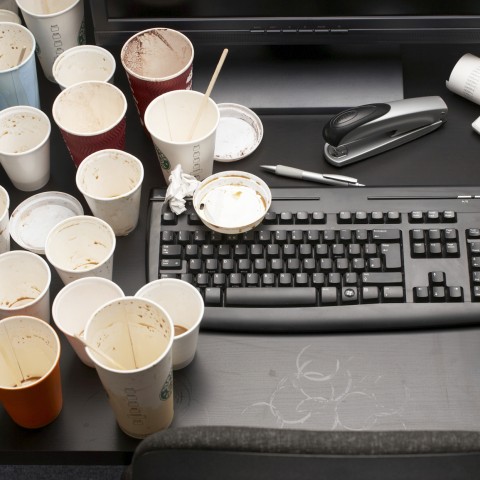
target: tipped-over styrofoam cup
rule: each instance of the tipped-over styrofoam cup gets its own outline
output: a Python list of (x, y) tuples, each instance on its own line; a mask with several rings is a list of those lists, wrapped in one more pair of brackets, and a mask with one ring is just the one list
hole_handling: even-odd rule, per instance
[[(93, 362), (105, 390), (119, 426), (127, 434), (136, 438), (142, 438), (168, 427), (173, 419), (172, 347), (174, 335), (173, 324), (167, 312), (150, 300), (133, 297), (125, 297), (120, 299), (110, 301), (93, 313), (85, 328), (86, 351)], [(89, 347), (94, 346), (95, 350)]]
[(45, 246), (45, 253), (48, 260), (54, 267), (65, 285), (82, 277), (95, 276), (111, 280), (113, 271), (113, 259), (116, 242), (116, 237), (111, 227), (101, 219), (92, 216), (84, 215), (67, 218), (56, 225), (48, 234)]
[(93, 45), (79, 45), (64, 51), (61, 55), (57, 57), (53, 65), (53, 75), (61, 90), (80, 82), (92, 80), (111, 82), (113, 81), (116, 65), (114, 56), (107, 50), (99, 46)]
[[(150, 103), (145, 112), (145, 125), (151, 136), (164, 177), (167, 184), (172, 170), (180, 164), (184, 173), (192, 175), (198, 179), (202, 180), (212, 174), (214, 157), (216, 131), (219, 123), (220, 113), (216, 103), (210, 98), (205, 102), (205, 94), (190, 90), (177, 90), (160, 95)], [(201, 112), (197, 122), (197, 115)]]
[(10, 201), (8, 193), (0, 184), (0, 254), (6, 252), (10, 250), (10, 244), (9, 221), (9, 211)]
[(117, 236), (123, 236), (128, 234), (137, 226), (140, 208), (141, 190), (144, 174), (143, 165), (139, 159), (132, 155), (123, 151), (112, 149), (97, 151), (84, 159), (77, 170), (76, 179), (77, 187), (84, 196), (92, 212), (95, 216), (104, 220), (110, 225)]
[(42, 111), (34, 107), (22, 105), (23, 106), (14, 106), (0, 111), (0, 162), (14, 186), (20, 190), (27, 191), (37, 190), (45, 186), (50, 177), (50, 141), (51, 125), (48, 116)]
[(49, 266), (41, 256), (24, 250), (13, 250), (0, 255), (0, 319), (15, 315), (25, 315), (37, 317), (46, 322), (50, 322), (50, 295), (51, 271)]
[(110, 280), (99, 277), (85, 277), (74, 281), (63, 287), (56, 296), (52, 305), (52, 316), (55, 323), (59, 330), (64, 334), (77, 355), (83, 363), (91, 367), (95, 367), (92, 361), (88, 356), (83, 343), (78, 337), (83, 337), (86, 325), (92, 314), (101, 306), (112, 300), (119, 298), (124, 297), (122, 289), (115, 283)]
[(204, 312), (204, 304), (202, 296), (196, 288), (187, 282), (177, 279), (158, 279), (143, 286), (134, 296), (142, 298), (146, 298), (153, 301), (165, 309), (170, 316), (173, 322), (175, 331), (175, 336), (173, 346), (173, 369), (175, 370), (183, 368), (190, 364), (194, 358), (196, 351), (201, 320), (202, 320)]

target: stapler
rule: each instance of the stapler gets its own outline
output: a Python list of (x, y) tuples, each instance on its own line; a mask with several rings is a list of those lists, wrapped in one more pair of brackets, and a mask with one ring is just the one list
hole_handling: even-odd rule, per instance
[(326, 142), (324, 149), (324, 155), (327, 161), (335, 166), (340, 167), (372, 156), (411, 141), (435, 130), (446, 122), (448, 108), (444, 101), (439, 96), (427, 96), (382, 103), (370, 104), (344, 110), (331, 118), (323, 130), (323, 136)]

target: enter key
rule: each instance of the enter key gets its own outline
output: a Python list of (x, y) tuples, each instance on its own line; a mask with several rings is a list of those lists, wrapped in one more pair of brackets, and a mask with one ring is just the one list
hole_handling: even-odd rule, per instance
[(390, 271), (397, 270), (401, 270), (402, 266), (401, 245), (398, 243), (382, 243), (380, 246), (381, 253), (383, 257), (384, 264), (385, 270)]

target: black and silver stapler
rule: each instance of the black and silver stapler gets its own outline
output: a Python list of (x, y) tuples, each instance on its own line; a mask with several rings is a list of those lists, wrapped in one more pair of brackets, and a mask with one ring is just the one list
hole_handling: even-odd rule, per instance
[(324, 156), (328, 162), (338, 167), (346, 165), (372, 156), (411, 141), (435, 130), (446, 122), (448, 109), (444, 101), (439, 96), (427, 96), (382, 103), (370, 104), (344, 110), (331, 118), (323, 130), (323, 136), (326, 142), (324, 150)]

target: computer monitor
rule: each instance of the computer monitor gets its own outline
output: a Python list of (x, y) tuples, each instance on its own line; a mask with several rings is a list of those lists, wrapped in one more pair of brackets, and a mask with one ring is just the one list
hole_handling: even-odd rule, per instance
[(164, 27), (179, 30), (189, 37), (195, 47), (194, 74), (194, 89), (201, 90), (205, 88), (223, 46), (231, 50), (215, 92), (220, 101), (232, 101), (262, 110), (292, 108), (314, 110), (346, 107), (374, 101), (389, 101), (403, 97), (401, 66), (397, 54), (399, 46), (403, 44), (480, 43), (480, 0), (460, 0), (445, 2), (430, 0), (247, 0), (233, 2), (226, 0), (137, 0), (126, 2), (115, 0), (90, 0), (96, 44), (118, 47), (136, 32), (153, 27)]

